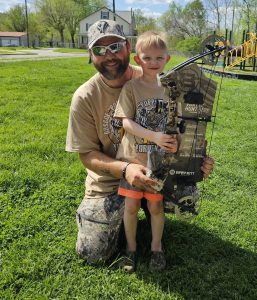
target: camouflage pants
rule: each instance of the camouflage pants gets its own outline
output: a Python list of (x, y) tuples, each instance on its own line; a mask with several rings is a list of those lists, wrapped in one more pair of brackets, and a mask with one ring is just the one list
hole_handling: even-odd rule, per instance
[(78, 208), (76, 217), (78, 229), (78, 234), (76, 246), (76, 249), (79, 256), (85, 259), (91, 264), (100, 260), (105, 260), (111, 257), (115, 253), (120, 230), (123, 218), (124, 210), (124, 197), (114, 194), (110, 195), (102, 198), (89, 198), (85, 197)]

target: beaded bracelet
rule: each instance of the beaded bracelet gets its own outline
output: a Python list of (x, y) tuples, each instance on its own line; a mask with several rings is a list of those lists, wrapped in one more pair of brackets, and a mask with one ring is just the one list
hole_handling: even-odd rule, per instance
[(131, 164), (131, 162), (128, 162), (124, 168), (123, 167), (122, 174), (122, 178), (125, 179), (126, 179), (126, 171), (129, 164)]

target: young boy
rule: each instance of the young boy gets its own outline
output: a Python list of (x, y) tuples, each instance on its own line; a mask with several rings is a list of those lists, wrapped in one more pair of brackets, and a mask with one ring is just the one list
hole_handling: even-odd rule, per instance
[[(121, 118), (125, 132), (117, 154), (117, 158), (130, 163), (138, 163), (148, 167), (147, 160), (148, 153), (159, 148), (175, 153), (177, 150), (177, 143), (176, 136), (167, 135), (163, 133), (166, 123), (168, 107), (168, 98), (164, 94), (164, 88), (158, 85), (157, 75), (162, 72), (170, 57), (167, 50), (167, 45), (164, 34), (151, 31), (148, 31), (139, 36), (136, 45), (136, 51), (135, 62), (142, 67), (143, 73), (139, 78), (132, 79), (124, 85), (119, 98), (115, 113), (115, 118)], [(135, 266), (136, 241), (137, 219), (137, 214), (141, 204), (140, 201), (143, 197), (147, 199), (147, 204), (151, 217), (151, 229), (152, 233), (150, 270), (155, 271), (161, 270), (165, 268), (166, 262), (162, 246), (162, 237), (164, 225), (163, 196), (157, 193), (153, 194), (145, 193), (143, 185), (140, 190), (128, 184), (126, 180), (126, 168), (125, 168), (118, 192), (119, 195), (125, 196), (124, 224), (127, 243), (127, 259), (123, 270), (133, 273)]]

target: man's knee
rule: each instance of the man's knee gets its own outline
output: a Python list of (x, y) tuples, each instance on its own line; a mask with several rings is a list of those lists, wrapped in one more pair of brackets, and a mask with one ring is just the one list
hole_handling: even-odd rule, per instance
[[(119, 223), (114, 224), (110, 223), (108, 224), (96, 222), (93, 220), (87, 220), (83, 219), (77, 222), (78, 226), (78, 235), (76, 245), (76, 250), (80, 257), (87, 260), (90, 263), (95, 263), (99, 261), (104, 261), (108, 259), (113, 255), (116, 250), (118, 235), (120, 228), (121, 224)], [(80, 218), (78, 213), (77, 220)]]
[(87, 260), (90, 263), (107, 260), (115, 253), (117, 244), (118, 237), (122, 221), (124, 206), (124, 201), (119, 202), (116, 195), (98, 199), (84, 199), (77, 211), (77, 218), (78, 234), (76, 246), (76, 250), (80, 257)]
[(105, 244), (104, 248), (102, 244), (98, 242), (97, 244), (82, 238), (78, 235), (78, 238), (76, 244), (76, 251), (80, 258), (84, 259), (85, 260), (89, 263), (94, 264), (109, 259), (112, 254), (111, 252)]

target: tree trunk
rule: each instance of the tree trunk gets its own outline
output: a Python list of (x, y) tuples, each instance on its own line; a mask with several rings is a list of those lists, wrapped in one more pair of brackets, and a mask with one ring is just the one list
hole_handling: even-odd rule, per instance
[(59, 31), (61, 39), (62, 47), (64, 47), (64, 29), (60, 29)]
[(75, 34), (73, 33), (70, 34), (71, 36), (72, 48), (75, 48), (75, 37), (74, 39)]

